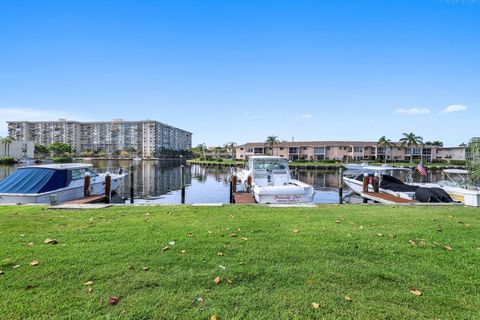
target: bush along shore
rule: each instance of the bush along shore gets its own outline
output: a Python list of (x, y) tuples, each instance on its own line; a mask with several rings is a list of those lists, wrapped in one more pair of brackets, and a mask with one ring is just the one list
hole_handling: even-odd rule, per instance
[[(289, 163), (290, 168), (313, 169), (335, 170), (348, 163), (346, 163), (331, 161), (293, 161)], [(245, 165), (245, 161), (237, 160), (229, 160), (221, 159), (207, 160), (194, 159), (186, 161), (191, 164), (198, 164), (208, 166), (233, 167), (241, 167)], [(432, 170), (439, 170), (449, 168), (458, 168), (465, 169), (465, 161), (459, 161), (452, 163), (424, 163), (424, 166)], [(396, 167), (401, 167), (415, 169), (419, 163), (397, 162), (394, 163), (386, 163), (389, 165)], [(377, 166), (385, 165), (384, 163), (372, 162), (368, 165)], [(357, 162), (355, 163), (359, 164), (361, 163)]]
[(0, 301), (1, 319), (39, 319), (62, 318), (74, 319), (111, 318), (136, 319), (320, 319), (384, 319), (387, 314), (389, 319), (477, 319), (480, 306), (478, 262), (480, 253), (478, 209), (459, 207), (338, 206), (329, 205), (313, 208), (274, 208), (239, 205), (220, 207), (164, 206), (113, 207), (100, 210), (64, 211), (45, 210), (42, 206), (0, 206), (0, 285), (3, 291)]

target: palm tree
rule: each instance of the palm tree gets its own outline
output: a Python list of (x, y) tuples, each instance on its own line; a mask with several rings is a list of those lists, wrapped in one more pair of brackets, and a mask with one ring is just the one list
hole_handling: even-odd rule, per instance
[(414, 162), (413, 161), (413, 149), (414, 145), (415, 147), (419, 144), (423, 144), (423, 138), (420, 136), (415, 135), (413, 132), (409, 132), (411, 133), (403, 133), (403, 137), (400, 140), (401, 146), (403, 147), (407, 146), (410, 150), (410, 163)]
[(232, 161), (234, 158), (234, 154), (237, 144), (238, 143), (233, 142), (229, 142), (224, 145), (225, 150), (226, 150), (231, 153), (230, 154)]
[[(281, 143), (280, 142), (277, 136), (271, 135), (273, 136), (268, 136), (266, 139), (265, 144), (266, 144), (270, 146), (270, 148), (273, 148), (273, 144), (274, 145), (279, 144), (277, 143)], [(273, 149), (272, 150), (272, 156), (273, 154)]]
[(383, 136), (378, 140), (377, 144), (381, 147), (383, 147), (385, 151), (384, 160), (385, 164), (387, 161), (387, 151), (386, 153), (387, 147), (390, 148), (396, 147), (395, 146), (395, 144), (389, 139), (388, 139), (384, 136)]
[(14, 141), (16, 140), (11, 136), (9, 136), (4, 139), (5, 145), (7, 148), (6, 156), (9, 157), (10, 148), (10, 144)]
[(467, 153), (467, 164), (469, 183), (476, 184), (480, 183), (480, 138), (473, 138), (468, 142)]

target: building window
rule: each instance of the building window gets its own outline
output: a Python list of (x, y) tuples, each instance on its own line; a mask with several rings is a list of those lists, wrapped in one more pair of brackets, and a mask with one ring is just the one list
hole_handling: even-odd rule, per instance
[(284, 149), (284, 147), (280, 147), (280, 150), (283, 151)]
[(298, 154), (299, 152), (298, 147), (290, 147), (289, 150), (289, 154)]
[(254, 153), (259, 154), (263, 154), (264, 152), (264, 148), (254, 148)]
[(247, 148), (247, 152), (252, 153), (254, 152), (254, 149), (252, 148)]
[(240, 151), (243, 151), (244, 149), (245, 148), (240, 148)]
[(324, 154), (325, 152), (325, 147), (314, 147), (314, 154)]
[(307, 147), (302, 147), (302, 150), (305, 151), (307, 150)]
[(354, 151), (355, 153), (359, 153), (363, 152), (363, 147), (354, 147)]

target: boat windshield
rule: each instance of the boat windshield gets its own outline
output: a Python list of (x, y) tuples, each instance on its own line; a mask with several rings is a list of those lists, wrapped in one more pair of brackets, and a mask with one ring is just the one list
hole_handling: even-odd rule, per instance
[(288, 161), (285, 159), (271, 159), (265, 158), (267, 159), (254, 159), (253, 162), (253, 170), (257, 170), (276, 171), (280, 170), (285, 171), (288, 169)]

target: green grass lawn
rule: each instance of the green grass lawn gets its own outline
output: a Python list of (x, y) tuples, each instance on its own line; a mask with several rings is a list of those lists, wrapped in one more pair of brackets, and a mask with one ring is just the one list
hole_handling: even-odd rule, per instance
[[(0, 319), (46, 319), (57, 318), (80, 319), (104, 318), (147, 319), (209, 319), (213, 315), (223, 319), (478, 319), (480, 307), (480, 210), (475, 208), (451, 207), (398, 207), (350, 205), (340, 206), (331, 205), (314, 208), (270, 208), (253, 206), (197, 207), (118, 207), (93, 211), (52, 211), (39, 207), (0, 207), (0, 271)], [(58, 239), (57, 245), (43, 244), (46, 238)], [(109, 295), (120, 299), (117, 305), (108, 304)], [(414, 287), (423, 293), (416, 297), (410, 291)], [(92, 291), (88, 293), (87, 281), (93, 281)], [(312, 308), (312, 303), (321, 304), (319, 309)], [(213, 283), (216, 277), (222, 278), (219, 284)], [(39, 265), (29, 265), (36, 259)]]

